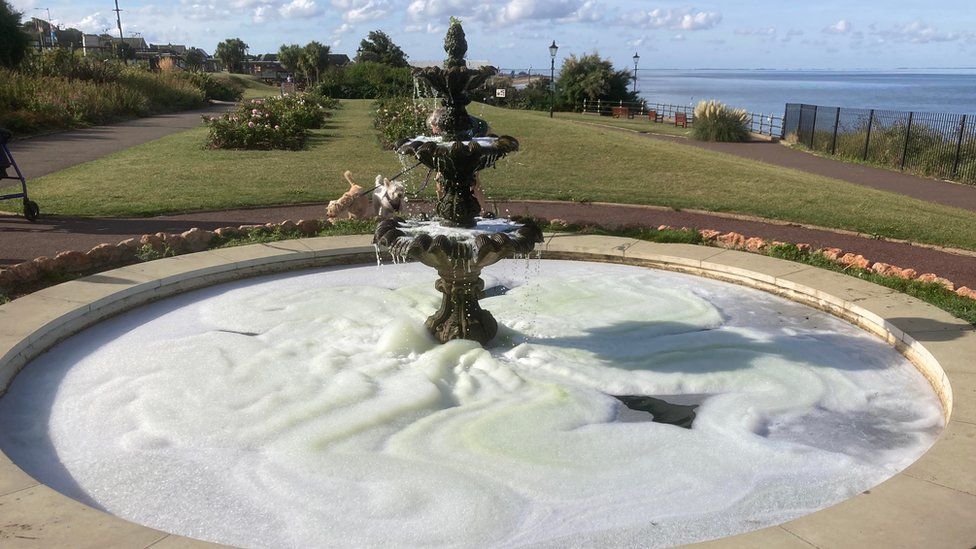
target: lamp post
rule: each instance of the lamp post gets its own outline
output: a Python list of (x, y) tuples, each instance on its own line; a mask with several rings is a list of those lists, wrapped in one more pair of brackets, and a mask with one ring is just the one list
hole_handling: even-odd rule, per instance
[(549, 46), (549, 50), (551, 58), (551, 67), (550, 90), (550, 118), (553, 118), (554, 114), (554, 94), (555, 90), (554, 69), (555, 59), (558, 51), (558, 47), (553, 39), (553, 43)]
[[(54, 45), (54, 31), (50, 10), (49, 8), (34, 8), (35, 11), (45, 11), (47, 14), (47, 19), (46, 23), (48, 27), (49, 34), (51, 38), (51, 42), (52, 48)], [(39, 51), (43, 49), (43, 33), (39, 24), (37, 25), (38, 35), (38, 39)]]
[(640, 58), (639, 54), (635, 52), (634, 57), (633, 55), (634, 67), (633, 79), (634, 81), (633, 87), (633, 91), (636, 95), (637, 89), (637, 79), (638, 63)]
[(361, 47), (358, 47), (356, 51), (357, 56), (356, 57), (355, 62), (361, 62), (362, 60), (361, 58), (363, 51)]

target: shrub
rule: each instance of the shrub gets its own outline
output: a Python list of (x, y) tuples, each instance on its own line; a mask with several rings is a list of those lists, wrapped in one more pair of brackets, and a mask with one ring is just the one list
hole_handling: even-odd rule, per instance
[(342, 67), (331, 67), (322, 74), (318, 85), (313, 88), (315, 93), (323, 96), (353, 99), (378, 99), (392, 97), (411, 97), (414, 91), (414, 82), (410, 69), (406, 67), (394, 67), (379, 63), (365, 61)]
[(227, 149), (270, 150), (274, 149), (297, 150), (303, 148), (307, 137), (307, 130), (319, 128), (323, 125), (327, 112), (323, 104), (330, 100), (306, 94), (295, 94), (282, 97), (252, 100), (244, 103), (235, 112), (207, 119), (206, 122), (210, 129), (208, 145), (212, 148)]
[(701, 101), (694, 109), (693, 126), (693, 137), (698, 140), (705, 141), (736, 142), (746, 141), (749, 137), (748, 124), (749, 120), (747, 112), (742, 109), (734, 109), (716, 101)]
[(374, 125), (380, 133), (380, 139), (384, 147), (392, 149), (393, 145), (398, 141), (423, 134), (428, 130), (426, 121), (431, 112), (430, 106), (422, 102), (416, 102), (408, 98), (392, 98), (376, 102), (376, 112)]
[(87, 79), (40, 75), (0, 69), (0, 125), (18, 134), (104, 123), (126, 117), (146, 116), (155, 113), (202, 107), (204, 103), (204, 93), (193, 85), (173, 74), (155, 74), (133, 67), (119, 70), (114, 80), (100, 81), (107, 72), (100, 72), (97, 78)]
[(178, 72), (179, 77), (190, 82), (204, 93), (206, 100), (228, 101), (239, 102), (243, 95), (244, 91), (243, 87), (235, 86), (229, 81), (216, 79), (211, 74), (203, 73)]

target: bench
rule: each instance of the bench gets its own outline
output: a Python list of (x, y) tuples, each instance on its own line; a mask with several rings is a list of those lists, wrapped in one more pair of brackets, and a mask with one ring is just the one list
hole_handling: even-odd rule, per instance
[(680, 127), (687, 128), (688, 124), (687, 114), (682, 112), (675, 113), (674, 124), (676, 127)]
[(655, 110), (649, 110), (648, 113), (648, 120), (652, 122), (659, 123), (663, 123), (663, 114)]
[(631, 118), (630, 111), (628, 107), (612, 107), (612, 112), (611, 114), (613, 118)]

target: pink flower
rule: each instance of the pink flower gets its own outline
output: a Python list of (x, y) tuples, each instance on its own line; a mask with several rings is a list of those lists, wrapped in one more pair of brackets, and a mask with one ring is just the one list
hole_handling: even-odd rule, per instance
[(259, 112), (257, 109), (252, 109), (251, 113), (252, 115), (256, 115), (260, 113)]
[(253, 122), (249, 122), (248, 125), (249, 128), (253, 128), (255, 127), (255, 123), (252, 121)]
[(275, 125), (274, 128), (276, 130), (280, 130), (280, 125)]

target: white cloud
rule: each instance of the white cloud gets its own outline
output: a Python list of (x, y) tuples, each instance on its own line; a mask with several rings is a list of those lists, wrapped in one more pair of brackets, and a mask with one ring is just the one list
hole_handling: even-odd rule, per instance
[(740, 28), (733, 31), (735, 35), (748, 36), (774, 36), (777, 34), (777, 30), (773, 27), (767, 27), (765, 28)]
[(621, 23), (648, 28), (694, 31), (712, 29), (721, 22), (723, 16), (719, 12), (697, 10), (694, 8), (672, 9), (657, 8), (648, 12), (643, 12), (621, 19)]
[(254, 8), (252, 19), (255, 23), (264, 23), (278, 18), (278, 12), (271, 5), (262, 5)]
[(500, 9), (497, 19), (498, 24), (513, 23), (528, 20), (562, 20), (566, 21), (577, 20), (583, 16), (581, 12), (585, 12), (585, 17), (591, 17), (595, 15), (593, 2), (584, 2), (580, 0), (508, 0)]
[(790, 42), (794, 37), (801, 36), (805, 33), (801, 30), (795, 29), (789, 29), (780, 39), (781, 42)]
[(823, 29), (822, 33), (831, 34), (835, 34), (840, 35), (849, 34), (853, 29), (852, 23), (845, 19), (841, 19), (835, 23)]
[(686, 39), (684, 35), (680, 33), (672, 36), (671, 41), (685, 41)]
[(75, 28), (89, 34), (99, 34), (103, 32), (107, 29), (111, 29), (114, 25), (114, 21), (110, 21), (107, 17), (101, 14), (101, 12), (96, 12), (85, 17), (77, 22), (67, 24), (67, 26)]
[(530, 22), (558, 21), (562, 23), (591, 22), (599, 20), (601, 16), (598, 0), (414, 0), (407, 7), (407, 17), (415, 23), (407, 30), (418, 31), (426, 22), (444, 23), (449, 16), (457, 16), (466, 21), (476, 21), (498, 26)]
[(874, 30), (872, 34), (886, 41), (903, 42), (922, 44), (937, 42), (949, 42), (959, 40), (964, 35), (954, 32), (942, 32), (934, 27), (918, 20), (906, 24), (898, 25), (892, 28), (884, 30)]
[(293, 0), (281, 6), (278, 11), (281, 16), (286, 19), (304, 18), (317, 16), (323, 12), (318, 6), (314, 0)]
[(342, 13), (343, 20), (350, 23), (360, 23), (375, 20), (386, 16), (389, 12), (389, 2), (386, 0), (332, 0), (332, 5)]
[(197, 2), (189, 0), (182, 0), (181, 5), (179, 9), (182, 16), (192, 20), (202, 20), (200, 21), (223, 19), (230, 16), (231, 12), (222, 5), (212, 2)]

